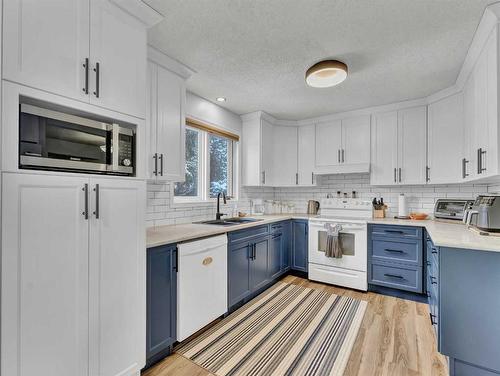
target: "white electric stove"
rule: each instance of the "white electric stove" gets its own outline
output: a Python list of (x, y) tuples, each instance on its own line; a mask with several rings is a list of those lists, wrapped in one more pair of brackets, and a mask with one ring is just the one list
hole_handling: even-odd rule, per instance
[[(315, 218), (310, 219), (309, 224), (309, 279), (340, 286), (366, 291), (367, 287), (367, 220), (372, 217), (372, 202), (358, 199), (343, 198), (345, 199), (323, 199), (320, 204), (321, 215)], [(325, 223), (333, 223), (342, 225), (342, 230), (339, 235), (343, 254), (341, 258), (325, 257), (326, 237), (327, 232), (325, 228)]]

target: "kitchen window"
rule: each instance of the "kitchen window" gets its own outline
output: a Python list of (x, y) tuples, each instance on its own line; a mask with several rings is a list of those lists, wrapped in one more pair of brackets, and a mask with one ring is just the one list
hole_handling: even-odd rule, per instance
[(188, 120), (186, 125), (185, 146), (186, 160), (185, 181), (174, 184), (174, 203), (183, 203), (208, 202), (214, 200), (219, 192), (223, 192), (228, 196), (236, 196), (235, 167), (235, 158), (239, 140), (238, 136), (232, 134), (193, 120)]

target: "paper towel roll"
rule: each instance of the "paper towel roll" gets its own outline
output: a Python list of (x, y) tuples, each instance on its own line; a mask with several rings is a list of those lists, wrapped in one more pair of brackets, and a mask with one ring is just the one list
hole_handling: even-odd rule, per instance
[(408, 215), (408, 210), (407, 206), (406, 197), (404, 194), (400, 194), (398, 198), (398, 216), (401, 217), (407, 217)]

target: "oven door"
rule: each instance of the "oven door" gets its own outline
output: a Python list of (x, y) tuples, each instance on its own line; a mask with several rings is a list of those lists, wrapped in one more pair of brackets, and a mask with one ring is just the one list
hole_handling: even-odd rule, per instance
[(365, 272), (367, 269), (367, 225), (363, 223), (354, 223), (330, 222), (327, 223), (336, 223), (342, 225), (342, 230), (339, 236), (339, 240), (343, 253), (342, 258), (333, 258), (325, 256), (326, 239), (327, 231), (324, 227), (324, 222), (310, 222), (309, 237), (309, 262), (321, 265), (332, 266)]

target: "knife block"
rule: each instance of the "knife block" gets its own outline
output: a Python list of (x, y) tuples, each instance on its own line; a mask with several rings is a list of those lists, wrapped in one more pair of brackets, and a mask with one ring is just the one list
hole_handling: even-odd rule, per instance
[(386, 210), (384, 209), (374, 209), (373, 212), (373, 217), (376, 218), (385, 218), (386, 216)]

